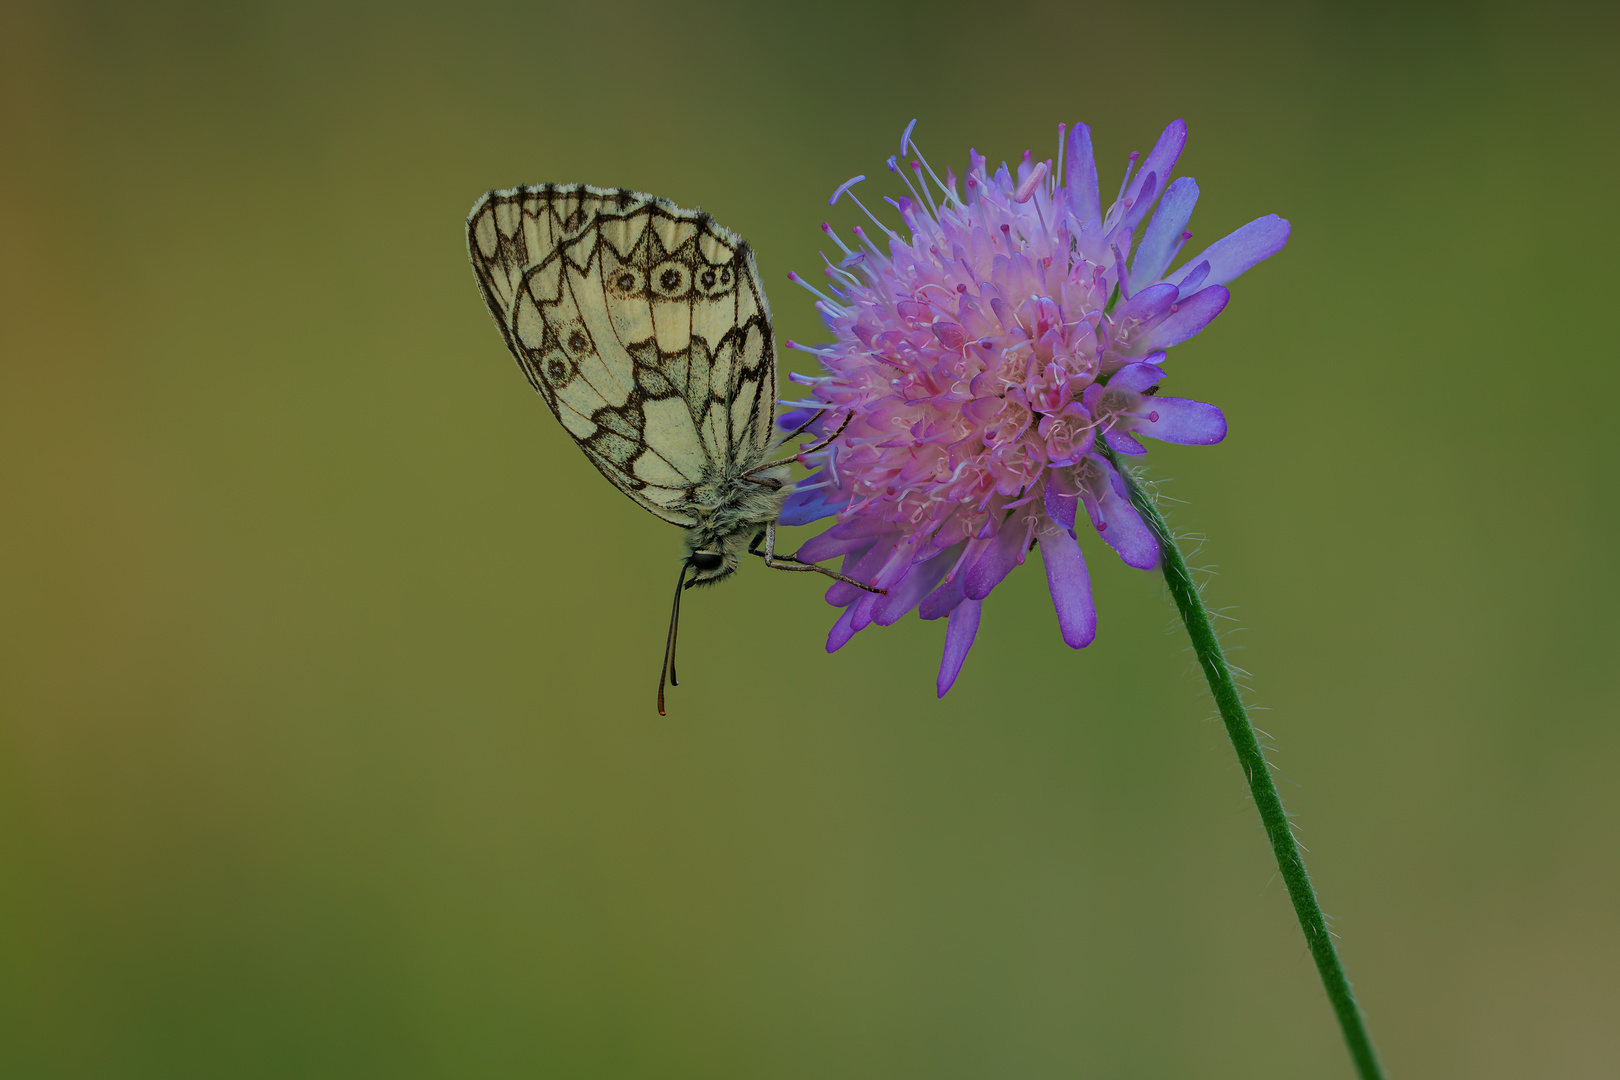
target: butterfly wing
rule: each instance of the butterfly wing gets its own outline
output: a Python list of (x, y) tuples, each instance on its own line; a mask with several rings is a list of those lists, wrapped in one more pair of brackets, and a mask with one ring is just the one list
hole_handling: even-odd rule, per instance
[(641, 193), (576, 185), (548, 185), (489, 192), (468, 214), (468, 250), (484, 300), (525, 375), (596, 467), (630, 497), (668, 522), (691, 526), (714, 509), (713, 484), (758, 465), (768, 450), (774, 413), (775, 360), (768, 308), (751, 251), (743, 241), (705, 215)]

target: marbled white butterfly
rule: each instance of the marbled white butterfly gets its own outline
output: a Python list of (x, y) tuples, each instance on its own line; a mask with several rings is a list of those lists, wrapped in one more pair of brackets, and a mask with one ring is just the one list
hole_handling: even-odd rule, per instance
[(791, 489), (790, 456), (772, 461), (776, 389), (775, 346), (766, 297), (749, 246), (706, 214), (628, 189), (550, 184), (489, 192), (474, 205), (467, 220), (469, 254), (480, 291), (517, 364), (588, 458), (614, 485), (656, 516), (687, 529), (658, 692), (658, 710), (664, 714), (664, 677), (676, 685), (674, 658), (681, 593), (686, 588), (714, 583), (734, 574), (745, 550), (775, 569), (816, 572), (848, 582), (841, 574), (775, 553), (775, 522)]

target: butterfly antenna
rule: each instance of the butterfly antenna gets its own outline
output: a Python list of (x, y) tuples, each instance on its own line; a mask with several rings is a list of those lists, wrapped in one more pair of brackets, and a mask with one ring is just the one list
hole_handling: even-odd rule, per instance
[(666, 641), (666, 647), (661, 673), (657, 699), (657, 708), (660, 716), (666, 715), (665, 708), (665, 693), (666, 677), (669, 685), (679, 686), (675, 670), (675, 651), (680, 605), (688, 563), (682, 562), (673, 603), (670, 623)]
[(796, 429), (782, 438), (779, 445), (785, 445), (801, 435), (806, 431), (818, 420), (825, 415), (828, 410), (824, 408), (818, 410), (808, 419)]

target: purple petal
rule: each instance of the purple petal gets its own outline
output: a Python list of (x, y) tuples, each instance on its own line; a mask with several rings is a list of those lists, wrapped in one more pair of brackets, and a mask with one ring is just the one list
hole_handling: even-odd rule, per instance
[(1100, 195), (1089, 126), (1077, 122), (1070, 133), (1065, 167), (1069, 206), (1083, 233), (1100, 234), (1101, 222)]
[(1133, 186), (1137, 188), (1132, 206), (1121, 218), (1116, 231), (1134, 231), (1162, 187), (1161, 178), (1153, 170), (1138, 174)]
[(846, 608), (832, 627), (826, 645), (826, 652), (834, 653), (844, 646), (853, 637), (856, 632), (851, 626), (853, 611)]
[(968, 653), (975, 639), (980, 620), (981, 600), (965, 599), (952, 610), (947, 632), (942, 662), (937, 681), (937, 696), (942, 698), (951, 688), (959, 674)]
[[(893, 553), (897, 537), (889, 536), (883, 538), (863, 553), (851, 553), (846, 556), (842, 571), (845, 576), (860, 581), (870, 582), (878, 570)], [(853, 603), (862, 597), (876, 595), (842, 581), (836, 581), (828, 588), (825, 598), (830, 605), (843, 607)]]
[(1071, 648), (1081, 648), (1091, 643), (1096, 633), (1096, 613), (1084, 558), (1074, 537), (1068, 531), (1055, 531), (1041, 536), (1039, 545), (1045, 565), (1049, 588), (1057, 614), (1063, 639)]
[(1081, 486), (1079, 497), (1087, 512), (1089, 519), (1096, 530), (1101, 531), (1106, 529), (1107, 525), (1102, 515), (1099, 503), (1089, 484)]
[(1119, 499), (1124, 500), (1129, 506), (1130, 494), (1129, 488), (1121, 474), (1104, 459), (1103, 463), (1106, 467), (1104, 473), (1110, 488)]
[(1106, 429), (1103, 433), (1103, 437), (1106, 444), (1117, 453), (1132, 456), (1138, 456), (1146, 453), (1146, 448), (1119, 427)]
[(1082, 407), (1086, 410), (1089, 415), (1096, 415), (1100, 401), (1106, 394), (1109, 386), (1099, 382), (1093, 382), (1083, 390), (1081, 398)]
[(994, 538), (980, 557), (967, 567), (964, 576), (964, 593), (968, 599), (981, 600), (990, 594), (1018, 563), (1023, 551), (1025, 535), (1021, 516), (1016, 515), (1002, 523)]
[(1208, 259), (1204, 259), (1193, 265), (1191, 271), (1184, 275), (1179, 282), (1179, 289), (1180, 295), (1191, 295), (1200, 289), (1208, 276), (1211, 267)]
[(921, 563), (913, 565), (903, 580), (889, 587), (888, 595), (882, 598), (874, 611), (872, 621), (883, 626), (892, 625), (920, 603), (923, 598), (934, 588), (960, 555), (962, 545), (956, 545)]
[(1121, 251), (1120, 242), (1124, 243), (1127, 249), (1130, 245), (1130, 238), (1128, 232), (1116, 241), (1111, 235), (1110, 239), (1113, 258), (1114, 280), (1120, 287), (1122, 298), (1128, 302), (1132, 296), (1124, 257)]
[(1186, 142), (1187, 128), (1184, 120), (1178, 118), (1166, 126), (1153, 149), (1142, 163), (1126, 192), (1126, 197), (1136, 199), (1124, 219), (1133, 225), (1143, 219), (1152, 204), (1154, 192), (1146, 186), (1147, 177), (1155, 176), (1159, 190), (1163, 191)]
[(912, 566), (916, 549), (914, 542), (908, 539), (898, 538), (889, 555), (870, 577), (861, 579), (875, 586), (886, 589), (904, 578)]
[(1116, 325), (1124, 325), (1133, 322), (1147, 322), (1164, 315), (1177, 298), (1177, 287), (1168, 283), (1149, 287), (1121, 302), (1115, 310), (1112, 317)]
[(957, 322), (942, 318), (933, 322), (931, 327), (936, 337), (945, 348), (953, 351), (962, 348), (968, 340), (967, 334)]
[(1007, 163), (1003, 161), (992, 178), (992, 182), (998, 191), (1004, 194), (1010, 195), (1014, 188), (1014, 182), (1008, 168)]
[(1206, 260), (1211, 264), (1206, 284), (1220, 285), (1231, 281), (1260, 262), (1281, 250), (1287, 243), (1291, 229), (1289, 222), (1275, 215), (1269, 215), (1247, 224), (1213, 244), (1203, 252), (1189, 260), (1187, 266), (1195, 266), (1201, 261)]
[(1131, 273), (1131, 287), (1134, 292), (1160, 280), (1171, 261), (1200, 192), (1192, 177), (1182, 177), (1174, 181), (1165, 192), (1134, 256)]
[(1212, 285), (1178, 302), (1176, 310), (1152, 327), (1129, 345), (1133, 354), (1145, 350), (1166, 349), (1181, 343), (1200, 332), (1223, 310), (1230, 298), (1229, 292), (1222, 285)]
[(878, 604), (884, 599), (884, 595), (862, 591), (861, 596), (846, 610), (850, 617), (850, 625), (852, 633), (857, 632), (864, 629), (873, 622), (873, 614)]
[(1127, 565), (1137, 569), (1150, 570), (1157, 567), (1160, 555), (1158, 545), (1150, 530), (1130, 504), (1121, 500), (1105, 510), (1109, 526), (1101, 535)]
[[(804, 525), (835, 513), (848, 503), (848, 495), (833, 487), (821, 487), (805, 490), (801, 487), (796, 487), (786, 500), (778, 520), (781, 525)], [(810, 474), (800, 485), (819, 483), (826, 475), (824, 470)]]
[(845, 529), (841, 524), (831, 528), (805, 542), (794, 556), (801, 562), (818, 562), (857, 551), (865, 551), (876, 538), (869, 532)]
[(965, 599), (963, 590), (965, 575), (959, 572), (953, 580), (943, 582), (924, 599), (919, 609), (919, 618), (925, 620), (933, 620), (948, 614)]
[[(1153, 363), (1139, 362), (1126, 365), (1109, 378), (1108, 389), (1121, 390), (1139, 394), (1145, 391), (1166, 377), (1166, 373)], [(1092, 388), (1087, 386), (1087, 392)]]
[(1072, 483), (1072, 477), (1067, 469), (1051, 469), (1048, 474), (1048, 479), (1044, 494), (1044, 506), (1049, 519), (1061, 525), (1070, 532), (1074, 531), (1076, 514), (1079, 502), (1079, 495)]
[(1143, 398), (1143, 407), (1158, 418), (1155, 422), (1137, 420), (1133, 426), (1134, 433), (1162, 441), (1187, 445), (1212, 445), (1220, 442), (1226, 434), (1226, 421), (1220, 409), (1213, 405), (1188, 399), (1168, 397)]
[(778, 416), (776, 422), (778, 427), (785, 431), (794, 431), (811, 419), (820, 410), (807, 408), (793, 408), (785, 411)]
[(1099, 531), (1104, 541), (1110, 545), (1127, 565), (1140, 569), (1151, 569), (1157, 566), (1160, 554), (1157, 542), (1152, 533), (1123, 493), (1123, 480), (1106, 460), (1097, 455), (1090, 459), (1102, 472), (1108, 481), (1100, 486), (1102, 491), (1092, 490), (1099, 500), (1099, 510), (1104, 526)]

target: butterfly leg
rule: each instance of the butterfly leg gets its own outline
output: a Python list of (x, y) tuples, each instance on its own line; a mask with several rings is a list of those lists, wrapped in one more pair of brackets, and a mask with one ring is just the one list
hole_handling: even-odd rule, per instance
[[(875, 587), (817, 565), (799, 562), (791, 556), (777, 556), (774, 549), (775, 533), (775, 525), (772, 523), (767, 525), (764, 531), (754, 539), (749, 548), (749, 553), (763, 557), (766, 565), (774, 569), (799, 572), (816, 572), (841, 582), (851, 584), (866, 591), (883, 595), (887, 595), (887, 590)], [(765, 545), (765, 551), (758, 550), (762, 539)]]
[[(797, 462), (800, 456), (819, 451), (835, 440), (847, 427), (853, 418), (852, 411), (835, 432), (809, 448), (801, 451), (793, 456), (764, 464), (751, 471), (756, 472), (784, 465), (789, 465)], [(804, 426), (783, 440), (784, 444), (803, 432)]]

